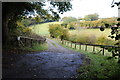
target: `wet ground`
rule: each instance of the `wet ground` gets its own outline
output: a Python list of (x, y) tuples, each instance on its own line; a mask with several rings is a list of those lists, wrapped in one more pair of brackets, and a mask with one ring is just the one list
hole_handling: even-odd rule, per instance
[(64, 48), (52, 40), (48, 39), (47, 38), (47, 42), (49, 46), (49, 49), (42, 52), (36, 53), (30, 54), (32, 53), (26, 54), (9, 54), (9, 55), (5, 53), (3, 57), (3, 78), (76, 78), (77, 76), (77, 71), (76, 71), (82, 64), (83, 55), (77, 52)]

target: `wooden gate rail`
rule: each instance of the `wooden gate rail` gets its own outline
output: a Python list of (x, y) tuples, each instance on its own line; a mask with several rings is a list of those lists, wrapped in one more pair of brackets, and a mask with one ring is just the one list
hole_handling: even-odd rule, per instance
[[(90, 44), (86, 44), (73, 42), (65, 40), (60, 41), (61, 40), (57, 40), (59, 41), (63, 44), (65, 44), (67, 47), (69, 44), (69, 42), (70, 44), (71, 42), (70, 47), (73, 48), (73, 43), (75, 45), (74, 48), (77, 49), (76, 45), (79, 45), (79, 49), (81, 49), (81, 45), (85, 45), (85, 51), (89, 50), (88, 49), (87, 50), (88, 46), (93, 46), (93, 47), (92, 51), (95, 52), (95, 49), (96, 47), (103, 48), (99, 51), (101, 52), (102, 51), (103, 56), (104, 54), (106, 49), (111, 48), (118, 48), (116, 49), (120, 50), (120, 47), (116, 46), (108, 45), (104, 45)], [(115, 55), (120, 56), (120, 52), (117, 54)], [(68, 44), (67, 44), (67, 43), (68, 43)]]
[(20, 46), (21, 43), (23, 47), (24, 46), (27, 46), (32, 47), (33, 43), (44, 44), (42, 43), (46, 42), (46, 38), (44, 39), (38, 39), (26, 37), (22, 36), (18, 36), (17, 38), (18, 42), (18, 46)]

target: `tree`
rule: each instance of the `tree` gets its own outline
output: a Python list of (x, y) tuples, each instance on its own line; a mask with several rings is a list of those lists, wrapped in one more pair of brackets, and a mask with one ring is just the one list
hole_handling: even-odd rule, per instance
[(63, 24), (66, 24), (77, 21), (78, 20), (74, 17), (64, 17), (62, 18)]
[(59, 24), (50, 24), (49, 27), (50, 36), (54, 38), (58, 38), (58, 37), (62, 39), (60, 40), (67, 39), (68, 39), (68, 34), (69, 36), (68, 29), (65, 28)]
[[(119, 48), (114, 47), (114, 48), (108, 48), (108, 51), (112, 52), (112, 54), (114, 58), (115, 56), (118, 56), (119, 60), (118, 60), (118, 63), (120, 63), (120, 16), (119, 15), (117, 20), (118, 21), (117, 24), (116, 24), (117, 26), (116, 27), (111, 27), (111, 34), (108, 36), (110, 37), (116, 41), (118, 42), (115, 45), (118, 46)], [(114, 3), (114, 0), (113, 0), (112, 5), (111, 7), (114, 7), (115, 5), (120, 6), (120, 1), (119, 2), (116, 2)], [(108, 25), (105, 25), (106, 28), (108, 27)], [(104, 28), (102, 28), (102, 31), (104, 31)], [(100, 28), (101, 31), (101, 28)], [(113, 3), (114, 3), (114, 4)], [(118, 8), (119, 9), (119, 8)]]
[(96, 13), (92, 14), (90, 14), (85, 16), (84, 19), (87, 21), (93, 21), (98, 20), (99, 15)]
[[(2, 5), (2, 15), (3, 13), (2, 18), (3, 29), (2, 27), (3, 31), (2, 29), (3, 39), (2, 37), (3, 44), (7, 46), (8, 43), (10, 39), (9, 39), (11, 35), (9, 35), (10, 32), (11, 34), (10, 29), (14, 29), (12, 28), (16, 29), (17, 28), (17, 24), (15, 23), (19, 20), (22, 20), (23, 16), (30, 14), (34, 14), (36, 10), (36, 13), (40, 15), (41, 18), (46, 19), (46, 17), (44, 16), (48, 15), (48, 12), (50, 11), (52, 12), (51, 16), (52, 15), (54, 20), (60, 19), (59, 18), (58, 11), (59, 13), (63, 13), (67, 11), (71, 10), (72, 6), (70, 3), (71, 2), (51, 2), (49, 3), (52, 7), (48, 10), (46, 10), (42, 7), (45, 6), (46, 3), (44, 2), (3, 2)], [(56, 13), (53, 9), (53, 8), (57, 8), (58, 13), (57, 11)]]
[(36, 16), (35, 19), (37, 23), (41, 22), (43, 20), (38, 16)]

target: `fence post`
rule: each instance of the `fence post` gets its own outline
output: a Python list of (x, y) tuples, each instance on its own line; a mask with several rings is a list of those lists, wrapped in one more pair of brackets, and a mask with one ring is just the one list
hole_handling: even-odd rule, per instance
[(68, 40), (67, 42), (67, 46), (69, 46)]
[(79, 46), (79, 49), (81, 49), (81, 43)]
[(103, 48), (103, 56), (104, 54), (104, 46)]
[(66, 42), (66, 47), (67, 45), (67, 40)]
[(62, 43), (63, 45), (63, 41), (62, 39)]
[(85, 50), (86, 52), (87, 50), (87, 44)]
[(75, 50), (76, 48), (76, 42), (75, 44)]
[(95, 46), (93, 46), (93, 52), (95, 52)]
[(71, 43), (71, 49), (72, 47), (72, 41)]

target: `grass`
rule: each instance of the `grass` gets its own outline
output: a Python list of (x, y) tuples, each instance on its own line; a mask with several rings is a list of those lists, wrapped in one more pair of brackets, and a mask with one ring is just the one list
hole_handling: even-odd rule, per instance
[(98, 79), (111, 80), (115, 80), (113, 79), (117, 80), (120, 80), (120, 75), (119, 77), (120, 71), (120, 64), (118, 64), (116, 59), (112, 58), (113, 59), (108, 59), (108, 56), (103, 56), (99, 54), (94, 54), (93, 52), (89, 52), (82, 50), (76, 49), (78, 50), (65, 46), (67, 45), (64, 45), (59, 42), (58, 41), (57, 39), (56, 42), (57, 42), (64, 47), (69, 49), (74, 50), (81, 53), (86, 55), (87, 56), (85, 57), (90, 59), (90, 64), (86, 64), (86, 62), (84, 59), (83, 65), (76, 71), (80, 74), (78, 74), (78, 79), (83, 80), (91, 80)]
[(44, 44), (35, 44), (31, 47), (24, 47), (21, 49), (25, 50), (38, 52), (43, 51), (47, 49), (48, 49), (48, 44), (46, 43), (42, 43)]
[(49, 36), (50, 35), (49, 30), (49, 24), (60, 24), (60, 22), (49, 22), (51, 23), (46, 23), (34, 25), (29, 27), (30, 28), (32, 29), (32, 32), (42, 36)]
[(82, 35), (89, 34), (97, 36), (95, 37), (100, 37), (101, 35), (106, 36), (106, 37), (110, 35), (110, 33), (111, 29), (105, 29), (104, 31), (100, 31), (100, 29), (83, 29), (79, 30), (71, 30), (69, 31), (71, 35), (72, 34), (77, 34), (75, 33), (80, 34), (84, 34)]
[(52, 45), (53, 45), (57, 48), (56, 44), (52, 43)]
[(120, 64), (118, 64), (114, 58), (112, 59), (108, 59), (110, 60), (106, 59), (109, 58), (107, 56), (103, 56), (101, 55), (95, 54), (88, 52), (80, 50), (79, 51), (79, 52), (84, 53), (91, 61), (91, 63), (86, 65), (79, 68), (78, 71), (80, 74), (78, 76), (79, 79), (86, 79), (91, 80), (96, 78), (97, 79), (107, 79), (112, 80), (114, 78), (119, 78), (120, 79), (119, 75), (120, 73), (120, 66), (119, 68)]

